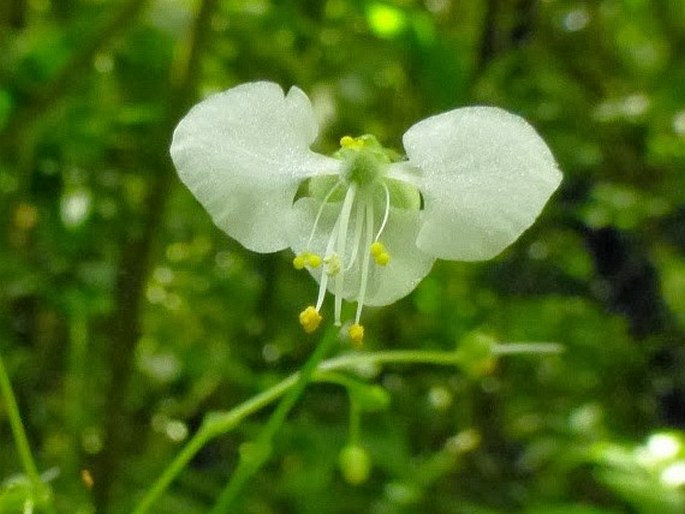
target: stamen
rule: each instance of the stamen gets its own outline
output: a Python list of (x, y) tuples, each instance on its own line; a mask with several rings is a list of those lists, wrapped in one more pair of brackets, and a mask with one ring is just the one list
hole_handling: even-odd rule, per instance
[[(339, 326), (341, 322), (343, 295), (345, 291), (345, 275), (356, 265), (360, 266), (360, 282), (357, 297), (357, 309), (356, 318), (350, 334), (354, 342), (359, 343), (363, 340), (363, 328), (359, 323), (368, 285), (369, 263), (372, 256), (376, 264), (383, 266), (388, 264), (390, 257), (383, 244), (378, 241), (384, 231), (388, 221), (391, 201), (390, 189), (383, 181), (379, 181), (383, 188), (385, 201), (382, 220), (376, 233), (374, 233), (374, 198), (371, 189), (366, 187), (377, 175), (373, 175), (369, 180), (365, 181), (358, 177), (354, 180), (340, 180), (333, 185), (326, 194), (318, 207), (313, 226), (305, 248), (310, 248), (315, 236), (325, 208), (331, 198), (343, 183), (347, 189), (340, 210), (328, 238), (325, 253), (321, 255), (306, 251), (293, 258), (293, 265), (296, 269), (315, 268), (325, 264), (320, 276), (316, 306), (304, 310), (299, 319), (306, 331), (315, 331), (321, 319), (319, 312), (323, 304), (328, 287), (329, 277), (335, 277), (335, 283), (331, 289), (334, 294), (334, 323)], [(340, 141), (342, 149), (359, 150), (367, 146), (367, 139), (344, 136)], [(379, 163), (372, 159), (373, 163), (362, 161), (351, 163), (358, 167), (351, 170), (360, 173), (369, 171), (361, 165), (375, 165), (371, 171), (378, 172)], [(355, 224), (351, 234), (349, 233), (352, 211), (355, 207)], [(353, 152), (352, 156), (358, 160), (364, 157), (372, 158), (374, 156)], [(356, 198), (361, 186), (362, 197)], [(351, 236), (352, 243), (347, 242)], [(362, 246), (366, 251), (360, 250)]]
[[(365, 297), (368, 282), (369, 260), (369, 255), (367, 252), (362, 263), (360, 285), (359, 292), (357, 298), (357, 310), (355, 320), (355, 324), (359, 324), (360, 319)], [(374, 217), (373, 202), (366, 202), (366, 222), (365, 233), (366, 237), (365, 246), (367, 248), (373, 246), (371, 242), (373, 234), (373, 225)]]
[(322, 276), (320, 284), (317, 298), (316, 309), (317, 311), (321, 309), (325, 295), (327, 285), (328, 277), (327, 273), (322, 273)]
[(358, 323), (356, 323), (351, 325), (348, 329), (348, 334), (352, 343), (357, 346), (361, 346), (363, 342), (364, 332), (364, 327)]
[(313, 268), (318, 268), (321, 264), (322, 260), (320, 256), (316, 254), (311, 253), (307, 255), (306, 260), (306, 264)]
[(293, 260), (293, 265), (296, 270), (301, 270), (305, 267), (306, 261), (305, 257), (302, 253), (301, 255), (297, 255)]
[(325, 273), (329, 276), (336, 276), (341, 270), (342, 266), (341, 261), (337, 253), (333, 253), (323, 259), (324, 263), (326, 264), (326, 268)]
[(384, 252), (374, 257), (375, 263), (378, 265), (382, 266), (386, 266), (390, 261), (390, 254), (386, 252)]
[(374, 257), (374, 261), (379, 265), (384, 266), (388, 264), (390, 260), (390, 255), (387, 251), (384, 245), (381, 242), (377, 241), (370, 245), (370, 254)]
[[(329, 276), (329, 272), (322, 272), (320, 281), (316, 307), (317, 312), (321, 309), (327, 288), (327, 285)], [(335, 245), (336, 240), (335, 236), (337, 227), (339, 223), (339, 218), (335, 224), (329, 236), (325, 252), (325, 256), (331, 256)], [(327, 265), (326, 259), (329, 257), (325, 257), (324, 261)]]
[(292, 262), (295, 269), (302, 270), (306, 266), (313, 268), (320, 266), (322, 261), (320, 256), (316, 254), (309, 252), (303, 252), (295, 257)]
[[(337, 254), (344, 257), (346, 250), (346, 243), (349, 221), (352, 208), (357, 190), (357, 186), (353, 182), (348, 189), (340, 214), (339, 219), (337, 246)], [(338, 327), (341, 324), (342, 296), (345, 272), (343, 268), (336, 277), (335, 290), (335, 302), (334, 307), (335, 319), (335, 323)]]
[(342, 181), (338, 181), (328, 192), (324, 197), (318, 210), (306, 247), (310, 248), (314, 236), (319, 222), (325, 206), (330, 198), (342, 183)]
[(313, 306), (309, 306), (299, 314), (299, 321), (301, 325), (306, 333), (313, 333), (317, 329), (319, 325), (322, 320), (322, 316), (319, 314), (318, 309)]
[(381, 235), (384, 230), (389, 217), (390, 201), (390, 194), (389, 189), (385, 183), (382, 183), (384, 190), (386, 199), (383, 219), (379, 229), (374, 240), (374, 241), (378, 241)]
[(364, 148), (365, 144), (364, 140), (360, 137), (356, 138), (347, 135), (340, 138), (340, 146), (343, 148), (359, 149)]
[(353, 237), (354, 246), (353, 246), (350, 258), (345, 268), (345, 272), (349, 271), (354, 264), (358, 256), (362, 229), (364, 218), (363, 213), (365, 206), (365, 201), (357, 201), (356, 212), (355, 229)]

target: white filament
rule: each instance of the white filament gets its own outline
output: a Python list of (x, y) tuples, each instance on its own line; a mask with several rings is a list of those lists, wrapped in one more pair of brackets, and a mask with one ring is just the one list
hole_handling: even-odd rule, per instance
[(306, 247), (306, 248), (310, 248), (317, 227), (324, 208), (327, 205), (328, 201), (333, 194), (342, 183), (343, 182), (339, 180), (329, 191), (325, 196), (322, 201), (317, 213)]
[[(351, 213), (357, 189), (357, 185), (353, 182), (347, 191), (339, 217), (339, 222), (337, 244), (337, 254), (344, 257), (346, 249), (348, 227)], [(334, 311), (335, 323), (338, 327), (341, 323), (342, 299), (345, 272), (344, 268), (335, 277), (335, 298)]]
[(382, 183), (384, 189), (386, 201), (385, 204), (384, 216), (377, 234), (374, 241), (377, 241), (380, 237), (382, 233), (385, 228), (389, 215), (390, 205), (390, 193), (388, 188), (386, 184)]
[[(359, 323), (361, 316), (368, 280), (368, 273), (370, 257), (370, 252), (367, 251), (364, 256), (362, 263), (360, 286), (359, 292), (357, 298), (357, 309), (355, 319), (355, 323)], [(372, 243), (374, 217), (373, 202), (369, 200), (366, 204), (366, 220), (365, 235), (366, 237), (365, 248), (369, 249)]]

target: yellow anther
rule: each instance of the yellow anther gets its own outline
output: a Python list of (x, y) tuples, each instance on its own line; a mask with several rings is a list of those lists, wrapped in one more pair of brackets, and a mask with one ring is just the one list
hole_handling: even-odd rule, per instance
[(322, 262), (322, 260), (320, 256), (316, 254), (311, 254), (311, 253), (306, 255), (306, 264), (312, 268), (316, 268), (320, 266)]
[(295, 269), (300, 270), (307, 266), (314, 268), (320, 266), (322, 261), (321, 257), (316, 254), (308, 252), (304, 252), (296, 256), (293, 260), (293, 265)]
[(375, 262), (379, 265), (384, 266), (388, 264), (390, 260), (390, 254), (386, 250), (384, 245), (381, 242), (377, 241), (370, 246), (370, 252), (373, 257)]
[(383, 253), (385, 252), (385, 248), (383, 244), (381, 242), (375, 241), (370, 247), (370, 252), (372, 256), (377, 257)]
[(302, 270), (304, 267), (306, 263), (306, 259), (304, 254), (300, 254), (302, 255), (297, 255), (292, 261), (294, 268), (298, 270)]
[(354, 138), (348, 135), (344, 136), (340, 139), (340, 146), (343, 148), (349, 148), (357, 150), (363, 148), (365, 144), (362, 138)]
[(340, 146), (343, 147), (348, 147), (352, 146), (355, 142), (354, 138), (348, 135), (344, 136), (340, 139)]
[(374, 256), (375, 263), (381, 266), (385, 266), (389, 263), (390, 259), (390, 254), (384, 251), (384, 252)]
[(322, 320), (322, 317), (319, 313), (314, 306), (309, 306), (299, 314), (299, 321), (301, 325), (306, 333), (313, 333), (317, 329), (319, 325)]
[(358, 323), (353, 323), (348, 329), (348, 334), (353, 344), (359, 346), (363, 343), (364, 333), (364, 327)]

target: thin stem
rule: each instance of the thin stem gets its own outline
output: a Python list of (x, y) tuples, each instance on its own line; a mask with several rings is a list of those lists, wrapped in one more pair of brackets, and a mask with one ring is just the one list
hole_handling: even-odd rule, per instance
[(239, 465), (211, 511), (211, 514), (218, 514), (229, 512), (229, 508), (235, 501), (245, 484), (261, 467), (268, 459), (271, 453), (272, 440), (284, 422), (289, 413), (311, 380), (318, 366), (337, 340), (337, 330), (329, 330), (302, 368), (296, 381), (281, 401), (263, 429), (255, 443), (250, 443), (249, 450), (244, 446)]
[[(326, 371), (378, 364), (403, 363), (418, 363), (438, 365), (458, 365), (463, 358), (459, 353), (452, 351), (395, 350), (390, 350), (366, 354), (360, 353), (347, 354), (323, 362), (319, 367), (319, 371)], [(502, 355), (532, 353), (554, 354), (563, 352), (563, 346), (557, 343), (507, 343), (493, 345), (492, 351), (493, 355)]]
[(155, 483), (146, 493), (134, 510), (132, 514), (145, 514), (154, 502), (167, 488), (203, 446), (216, 437), (227, 434), (240, 424), (243, 420), (276, 400), (295, 384), (299, 377), (299, 373), (295, 373), (263, 392), (249, 399), (228, 412), (209, 414), (198, 431), (188, 442), (174, 460)]
[(453, 351), (433, 351), (411, 350), (391, 350), (366, 354), (358, 353), (353, 353), (340, 356), (323, 362), (319, 368), (320, 371), (328, 371), (389, 363), (418, 363), (450, 366), (458, 364), (461, 359), (460, 355)]
[[(296, 372), (269, 388), (227, 412), (209, 414), (198, 431), (191, 439), (140, 501), (132, 514), (144, 514), (180, 473), (196, 453), (210, 440), (230, 432), (246, 418), (275, 401), (297, 384), (302, 372)], [(320, 363), (312, 377), (316, 381), (329, 381), (340, 383), (338, 379), (330, 380), (330, 371), (395, 363), (407, 363), (452, 366), (459, 364), (461, 359), (455, 351), (390, 350), (376, 353), (353, 353), (333, 358)], [(559, 353), (563, 348), (555, 343), (525, 343), (521, 344), (512, 343), (494, 345), (493, 354), (502, 354), (521, 353), (525, 350), (537, 353)]]
[(359, 405), (350, 397), (349, 426), (349, 439), (348, 444), (356, 446), (360, 445), (361, 419), (361, 414)]
[(564, 346), (558, 343), (505, 343), (494, 345), (493, 353), (500, 355), (508, 355), (529, 353), (532, 354), (553, 354), (562, 353), (564, 350)]
[(13, 435), (16, 448), (25, 473), (32, 485), (32, 493), (40, 496), (40, 499), (46, 501), (45, 508), (50, 513), (54, 512), (54, 506), (52, 503), (52, 496), (43, 483), (40, 476), (32, 454), (30, 448), (19, 410), (15, 396), (1, 355), (0, 356), (0, 391), (5, 401), (9, 422)]
[(160, 477), (147, 492), (135, 508), (132, 514), (141, 514), (147, 512), (154, 502), (166, 489), (170, 484), (180, 473), (194, 456), (201, 450), (203, 446), (213, 438), (212, 434), (206, 429), (206, 425), (203, 425), (183, 448), (170, 465), (168, 466)]

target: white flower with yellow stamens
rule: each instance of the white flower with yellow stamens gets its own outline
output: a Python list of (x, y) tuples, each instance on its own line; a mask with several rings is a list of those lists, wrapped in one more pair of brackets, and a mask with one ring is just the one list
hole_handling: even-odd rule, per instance
[(383, 148), (373, 136), (342, 137), (340, 150), (329, 158), (309, 150), (318, 134), (318, 125), (308, 97), (295, 86), (285, 95), (278, 84), (254, 81), (212, 96), (192, 108), (175, 129), (170, 152), (181, 178), (224, 231), (248, 249), (266, 254), (290, 247), (295, 253), (294, 268), (308, 270), (320, 285), (317, 301), (300, 313), (300, 322), (307, 333), (316, 330), (322, 318), (320, 312), (327, 289), (334, 295), (334, 323), (341, 324), (342, 300), (357, 302), (357, 313), (348, 333), (354, 342), (361, 343), (364, 331), (360, 321), (363, 305), (387, 305), (409, 294), (429, 271), (436, 258), (455, 260), (484, 260), (496, 256), (531, 225), (562, 178), (549, 148), (530, 125), (519, 117), (493, 107), (467, 107), (432, 116), (412, 126), (403, 136), (406, 160)]

